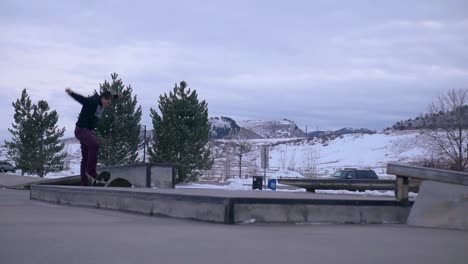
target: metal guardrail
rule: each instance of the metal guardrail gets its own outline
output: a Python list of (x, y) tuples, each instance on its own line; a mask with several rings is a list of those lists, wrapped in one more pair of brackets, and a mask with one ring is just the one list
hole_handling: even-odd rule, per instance
[(279, 179), (278, 182), (284, 184), (302, 188), (312, 192), (317, 189), (365, 190), (395, 190), (396, 200), (400, 202), (408, 202), (409, 198), (409, 192), (418, 192), (421, 181), (426, 180), (436, 181), (453, 184), (468, 185), (468, 173), (464, 172), (453, 171), (429, 168), (390, 163), (387, 166), (387, 174), (391, 174), (396, 176), (396, 180), (366, 180), (354, 179), (350, 180), (332, 179)]
[[(304, 188), (311, 193), (317, 189), (334, 190), (356, 190), (360, 191), (369, 190), (396, 190), (396, 180), (363, 179), (288, 179), (281, 178), (277, 180), (279, 183), (297, 187)], [(416, 182), (411, 183), (411, 191), (417, 192), (419, 188), (419, 184)]]
[(453, 171), (429, 168), (405, 165), (400, 164), (389, 163), (387, 166), (387, 174), (396, 175), (397, 179), (396, 182), (397, 186), (396, 191), (397, 200), (403, 202), (408, 201), (409, 183), (409, 178), (414, 179), (436, 181), (453, 184), (468, 185), (468, 173), (464, 172)]
[[(281, 179), (281, 178), (277, 180), (279, 183), (306, 189), (309, 192), (314, 192), (318, 189), (331, 190), (347, 190), (354, 191), (377, 190), (395, 190), (395, 195), (398, 201), (398, 189), (397, 180), (390, 180), (368, 179)], [(420, 180), (412, 180), (408, 186), (408, 190), (412, 192), (418, 192), (419, 190)]]

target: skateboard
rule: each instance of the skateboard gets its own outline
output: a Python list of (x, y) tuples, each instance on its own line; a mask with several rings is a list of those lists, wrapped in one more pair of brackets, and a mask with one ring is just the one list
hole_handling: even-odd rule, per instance
[(107, 182), (110, 178), (111, 175), (110, 172), (106, 171), (103, 171), (99, 173), (95, 179), (93, 177), (92, 179), (88, 178), (88, 180), (91, 180), (91, 182), (90, 186), (105, 186)]

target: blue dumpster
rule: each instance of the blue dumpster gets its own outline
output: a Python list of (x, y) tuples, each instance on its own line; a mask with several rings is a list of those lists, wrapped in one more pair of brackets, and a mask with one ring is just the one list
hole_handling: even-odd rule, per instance
[(275, 179), (270, 179), (269, 178), (268, 183), (267, 185), (269, 189), (276, 191), (277, 184), (277, 180)]

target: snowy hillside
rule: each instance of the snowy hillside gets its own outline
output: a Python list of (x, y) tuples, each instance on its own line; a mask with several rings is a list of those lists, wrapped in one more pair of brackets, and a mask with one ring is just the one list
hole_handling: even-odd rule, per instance
[(210, 117), (209, 121), (211, 128), (210, 138), (215, 139), (231, 138), (246, 139), (256, 139), (263, 138), (262, 136), (254, 132), (239, 126), (232, 118), (226, 117), (220, 116), (222, 117)]
[(219, 139), (229, 137), (233, 135), (234, 134), (238, 134), (240, 128), (233, 119), (226, 117), (220, 116), (222, 117), (215, 117), (209, 118), (209, 121), (211, 128), (210, 138)]
[(213, 169), (205, 173), (206, 177), (227, 179), (226, 178), (242, 176), (262, 175), (263, 171), (260, 167), (260, 147), (267, 145), (269, 149), (270, 167), (267, 171), (267, 175), (273, 175), (286, 177), (288, 173), (277, 175), (281, 171), (296, 171), (307, 177), (319, 177), (326, 176), (338, 169), (351, 167), (356, 168), (368, 168), (373, 169), (382, 177), (389, 177), (386, 173), (386, 163), (391, 162), (412, 162), (421, 158), (422, 152), (414, 144), (420, 134), (416, 131), (401, 132), (366, 134), (354, 134), (344, 135), (331, 139), (316, 139), (299, 138), (283, 139), (260, 139), (247, 141), (250, 146), (250, 151), (242, 156), (242, 170), (239, 172), (239, 157), (238, 146), (245, 141), (220, 140), (213, 142), (210, 147), (215, 158)]
[(251, 120), (237, 121), (238, 125), (242, 127), (250, 130), (266, 138), (283, 138), (304, 137), (305, 133), (291, 120), (284, 119), (282, 120), (271, 121), (255, 120)]
[(333, 171), (342, 168), (368, 168), (373, 169), (379, 174), (386, 175), (386, 164), (390, 162), (410, 162), (418, 158), (423, 153), (411, 143), (418, 134), (409, 132), (404, 134), (358, 134), (344, 135), (331, 141), (300, 141), (277, 145), (270, 150), (270, 163), (276, 165), (282, 169), (287, 168), (299, 169), (303, 171), (307, 168), (307, 164), (316, 160), (318, 176), (330, 175)]
[[(236, 121), (231, 118), (222, 116), (220, 117), (210, 117), (209, 122), (211, 126), (210, 139), (257, 139), (268, 138), (272, 139), (277, 138), (298, 138), (305, 137), (306, 133), (299, 128), (293, 121), (285, 119), (272, 121), (256, 120), (252, 120)], [(308, 132), (307, 136), (311, 137), (338, 136), (348, 134), (373, 134), (375, 131), (363, 128), (356, 129), (354, 128), (344, 128), (334, 131), (316, 131)]]

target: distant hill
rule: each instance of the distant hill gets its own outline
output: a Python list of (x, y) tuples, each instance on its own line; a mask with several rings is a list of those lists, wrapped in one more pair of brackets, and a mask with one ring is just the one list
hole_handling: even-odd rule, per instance
[(377, 132), (375, 131), (364, 128), (357, 128), (359, 129), (351, 128), (344, 128), (334, 131), (317, 131), (309, 132), (307, 133), (308, 137), (312, 137), (331, 136), (337, 136), (349, 134), (373, 134)]
[(286, 138), (301, 137), (305, 137), (305, 133), (292, 121), (287, 119), (270, 121), (256, 120), (249, 120), (239, 121), (238, 124), (242, 127), (252, 131), (266, 138)]
[(211, 129), (210, 138), (215, 139), (231, 139), (229, 138), (236, 139), (256, 139), (263, 138), (262, 136), (254, 132), (239, 126), (232, 118), (226, 117), (220, 116), (222, 117), (210, 117), (209, 121), (211, 125)]
[(239, 134), (240, 128), (234, 120), (230, 118), (221, 116), (222, 117), (213, 117), (209, 118), (209, 122), (211, 126), (211, 130), (210, 137), (216, 139), (220, 139), (224, 138), (229, 137), (235, 134)]
[[(367, 134), (373, 134), (375, 131), (363, 128), (356, 129), (354, 128), (344, 128), (334, 131), (314, 131), (306, 133), (299, 128), (293, 121), (285, 119), (273, 121), (253, 120), (246, 120), (237, 122), (231, 118), (223, 116), (219, 117), (210, 117), (209, 122), (211, 126), (210, 139), (251, 139), (274, 138), (280, 139), (285, 138), (317, 137), (326, 136), (338, 136), (348, 134), (354, 134), (358, 133)], [(78, 143), (77, 139), (73, 137), (61, 139), (65, 144)], [(146, 130), (146, 136), (149, 142), (153, 142), (153, 130)], [(141, 136), (143, 139), (144, 130), (141, 130)]]
[[(422, 114), (415, 118), (411, 118), (406, 120), (402, 120), (397, 122), (391, 127), (386, 128), (385, 130), (391, 130), (389, 129), (398, 130), (420, 129), (437, 128), (444, 128), (453, 123), (452, 121), (455, 119), (455, 114), (452, 112), (439, 112), (437, 113), (427, 114)], [(468, 128), (468, 104), (460, 108), (461, 113), (460, 114), (467, 118), (463, 118), (464, 122), (462, 124), (463, 128)]]

